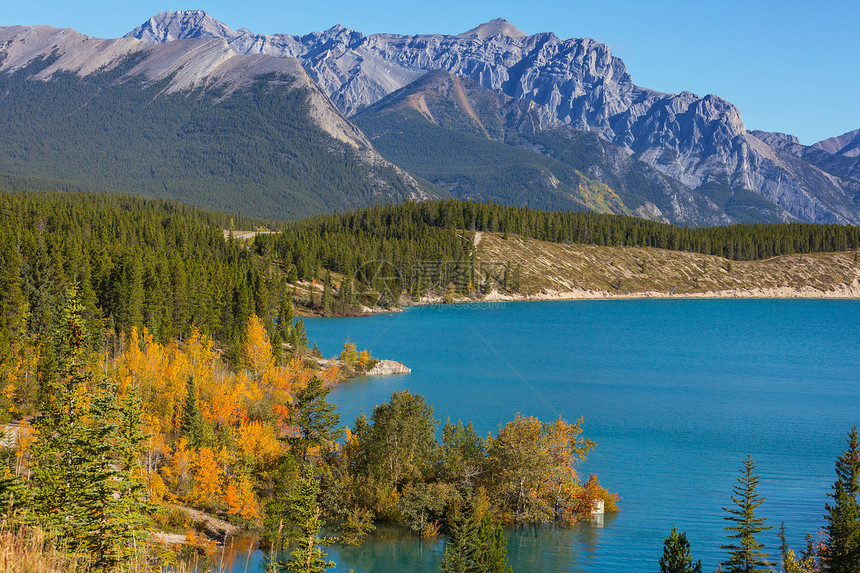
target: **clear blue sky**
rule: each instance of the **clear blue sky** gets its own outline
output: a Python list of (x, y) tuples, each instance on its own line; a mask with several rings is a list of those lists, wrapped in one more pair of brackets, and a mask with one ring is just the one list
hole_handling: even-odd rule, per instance
[(456, 34), (496, 17), (504, 17), (528, 34), (551, 30), (561, 38), (590, 37), (608, 44), (615, 55), (623, 59), (636, 84), (665, 92), (691, 91), (702, 96), (711, 92), (738, 105), (747, 128), (792, 133), (807, 145), (860, 127), (860, 0), (732, 0), (709, 2), (690, 0), (529, 0), (401, 2), (386, 0), (357, 0), (241, 2), (218, 0), (199, 0), (193, 5), (166, 1), (138, 0), (129, 3), (100, 0), (0, 0), (0, 25), (41, 24), (71, 28), (98, 37), (119, 37), (162, 10), (202, 9), (233, 28), (245, 27), (253, 32), (303, 34), (341, 24), (368, 34), (379, 32)]

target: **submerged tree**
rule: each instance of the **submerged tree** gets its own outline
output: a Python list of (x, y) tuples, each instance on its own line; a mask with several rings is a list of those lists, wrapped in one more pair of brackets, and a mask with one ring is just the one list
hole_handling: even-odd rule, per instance
[(701, 561), (693, 562), (689, 541), (687, 539), (686, 532), (679, 533), (676, 527), (674, 527), (669, 537), (664, 540), (663, 555), (659, 561), (661, 573), (701, 573), (702, 570)]
[(500, 526), (494, 522), (487, 512), (479, 519), (477, 511), (471, 502), (457, 503), (452, 507), (449, 528), (449, 536), (441, 566), (442, 573), (510, 573), (512, 570), (507, 561), (507, 541)]
[(468, 503), (465, 507), (453, 506), (451, 513), (449, 527), (449, 537), (445, 547), (444, 557), (441, 566), (441, 573), (478, 573), (478, 524), (475, 517), (473, 508)]
[(761, 476), (753, 475), (756, 467), (751, 456), (747, 456), (741, 476), (737, 478), (737, 484), (733, 487), (735, 495), (730, 496), (738, 509), (722, 508), (729, 514), (723, 518), (731, 523), (724, 528), (731, 533), (726, 534), (732, 542), (719, 547), (728, 550), (729, 559), (725, 564), (725, 573), (765, 573), (771, 570), (772, 564), (768, 559), (768, 554), (762, 551), (764, 546), (757, 541), (756, 535), (766, 530), (772, 529), (772, 526), (765, 526), (766, 518), (756, 517), (755, 510), (766, 500), (755, 491)]

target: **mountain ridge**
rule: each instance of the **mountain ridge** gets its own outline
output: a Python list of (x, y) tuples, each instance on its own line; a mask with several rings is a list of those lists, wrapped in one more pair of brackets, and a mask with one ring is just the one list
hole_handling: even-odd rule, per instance
[(858, 223), (858, 182), (830, 172), (796, 154), (790, 157), (747, 131), (738, 109), (729, 102), (712, 94), (701, 97), (692, 93), (668, 94), (635, 85), (622, 60), (612, 55), (608, 46), (587, 38), (561, 40), (550, 31), (526, 36), (500, 18), (456, 36), (433, 34), (406, 36), (394, 34), (365, 35), (341, 26), (303, 36), (243, 34), (229, 40), (230, 46), (240, 52), (295, 57), (347, 118), (436, 68), (475, 80), (484, 87), (515, 98), (530, 100), (547, 108), (556, 118), (576, 129), (593, 132), (636, 155), (638, 159), (692, 191), (722, 182), (733, 192), (751, 192), (778, 206), (775, 219)]
[[(4, 104), (0, 119), (6, 137), (0, 146), (0, 170), (19, 175), (58, 179), (78, 178), (85, 184), (127, 189), (150, 196), (180, 199), (203, 207), (234, 210), (247, 214), (292, 218), (390, 200), (424, 199), (430, 195), (409, 175), (380, 156), (361, 131), (339, 113), (296, 59), (236, 53), (223, 38), (201, 36), (163, 43), (149, 43), (134, 39), (99, 40), (70, 30), (43, 26), (0, 28), (0, 99)], [(290, 109), (271, 109), (280, 102)], [(332, 173), (326, 180), (317, 173)]]
[[(380, 102), (402, 89), (412, 93), (409, 107), (430, 124), (413, 123), (419, 118), (401, 114), (385, 118), (392, 129), (402, 129), (396, 122), (409, 122), (427, 137), (432, 132), (457, 146), (462, 157), (481, 149), (490, 166), (505, 156), (533, 173), (521, 180), (514, 204), (554, 204), (559, 209), (603, 186), (618, 198), (602, 206), (588, 198), (585, 204), (682, 224), (716, 225), (739, 221), (792, 221), (860, 223), (860, 158), (854, 156), (856, 131), (806, 147), (790, 135), (747, 131), (738, 108), (716, 95), (668, 94), (635, 85), (625, 65), (605, 45), (587, 38), (561, 40), (550, 32), (527, 35), (501, 17), (457, 35), (364, 34), (339, 25), (303, 36), (254, 34), (243, 28), (235, 30), (200, 10), (165, 12), (152, 17), (119, 40), (92, 38), (69, 29), (14, 27), (0, 28), (0, 71), (12, 75), (29, 66), (31, 79), (50, 83), (70, 72), (85, 80), (136, 59), (115, 82), (126, 87), (145, 77), (141, 87), (163, 82), (161, 95), (185, 93), (209, 94), (214, 102), (235, 101), (263, 76), (274, 87), (281, 75), (306, 93), (307, 120), (350, 149), (348, 158), (363, 164), (378, 200), (421, 199), (465, 186), (423, 168), (416, 181), (389, 153), (387, 160), (377, 153), (374, 140), (357, 127)], [(460, 163), (485, 182), (483, 191), (466, 193), (472, 199), (503, 198), (505, 182), (496, 174), (476, 172), (480, 165)], [(428, 98), (461, 111), (457, 125), (447, 125), (434, 116)], [(444, 72), (456, 78), (449, 92), (426, 90), (421, 85)], [(19, 173), (62, 178), (63, 173)], [(475, 106), (479, 100), (488, 106), (489, 116)], [(333, 179), (321, 187), (337, 185)]]

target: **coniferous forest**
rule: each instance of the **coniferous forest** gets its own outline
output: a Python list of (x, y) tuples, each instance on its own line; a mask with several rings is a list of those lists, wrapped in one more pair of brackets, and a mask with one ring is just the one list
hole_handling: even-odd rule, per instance
[[(490, 231), (550, 241), (684, 250), (748, 260), (786, 254), (857, 249), (860, 239), (857, 227), (790, 224), (687, 229), (634, 218), (583, 213), (546, 213), (530, 209), (452, 201), (381, 206), (287, 224), (215, 214), (172, 202), (106, 194), (0, 193), (0, 417), (6, 423), (0, 491), (0, 542), (15, 547), (19, 559), (53, 559), (52, 570), (158, 570), (178, 557), (148, 533), (179, 535), (181, 551), (206, 555), (236, 527), (257, 530), (267, 548), (285, 548), (288, 556), (269, 564), (273, 570), (322, 571), (329, 566), (323, 547), (333, 541), (356, 544), (383, 524), (393, 524), (423, 537), (449, 536), (443, 571), (503, 571), (507, 568), (502, 524), (570, 524), (589, 517), (597, 499), (613, 512), (619, 499), (576, 468), (596, 445), (584, 435), (580, 422), (546, 421), (519, 415), (483, 439), (468, 422), (440, 421), (423, 397), (403, 390), (355, 421), (341, 419), (326, 397), (334, 383), (371, 367), (375, 359), (348, 342), (336, 360), (326, 362), (310, 348), (299, 313), (347, 314), (366, 305), (397, 304), (399, 295), (449, 283), (448, 269), (473, 264), (471, 231)], [(785, 543), (780, 556), (785, 571), (857, 572), (860, 552), (860, 515), (857, 498), (860, 469), (856, 431), (850, 433), (827, 510), (826, 538), (796, 555)], [(776, 560), (753, 542), (769, 526), (755, 514), (764, 501), (756, 492), (755, 464), (746, 460), (727, 513), (726, 571), (763, 570)], [(677, 529), (666, 540), (661, 571), (696, 571), (695, 550)], [(195, 525), (196, 509), (223, 520), (218, 527)], [(254, 239), (237, 239), (232, 231), (259, 230)], [(380, 273), (380, 260), (398, 272)]]

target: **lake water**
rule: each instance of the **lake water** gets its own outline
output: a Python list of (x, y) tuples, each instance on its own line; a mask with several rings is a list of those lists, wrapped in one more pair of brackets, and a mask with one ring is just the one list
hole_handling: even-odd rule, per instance
[[(580, 471), (597, 475), (603, 485), (622, 496), (620, 513), (573, 529), (509, 530), (509, 557), (515, 572), (653, 571), (657, 568), (663, 541), (674, 525), (687, 532), (695, 558), (703, 560), (703, 571), (712, 571), (725, 555), (718, 545), (726, 542), (722, 507), (730, 507), (731, 488), (747, 454), (752, 455), (762, 476), (758, 491), (768, 498), (757, 512), (775, 526), (785, 521), (791, 544), (800, 550), (806, 533), (816, 533), (823, 524), (824, 505), (835, 477), (834, 463), (850, 427), (860, 421), (860, 301), (776, 300), (620, 300), (511, 303), (474, 307), (424, 307), (366, 318), (306, 320), (309, 340), (316, 341), (325, 356), (337, 355), (347, 338), (376, 357), (400, 360), (413, 369), (412, 375), (358, 379), (338, 387), (330, 394), (346, 424), (404, 388), (424, 395), (434, 407), (437, 419), (472, 421), (480, 434), (496, 430), (519, 412), (546, 420), (583, 418), (583, 434), (598, 443)], [(409, 538), (371, 540), (357, 549), (332, 548), (330, 554), (342, 572), (438, 572), (443, 545)], [(778, 554), (775, 529), (760, 537), (771, 554)]]

